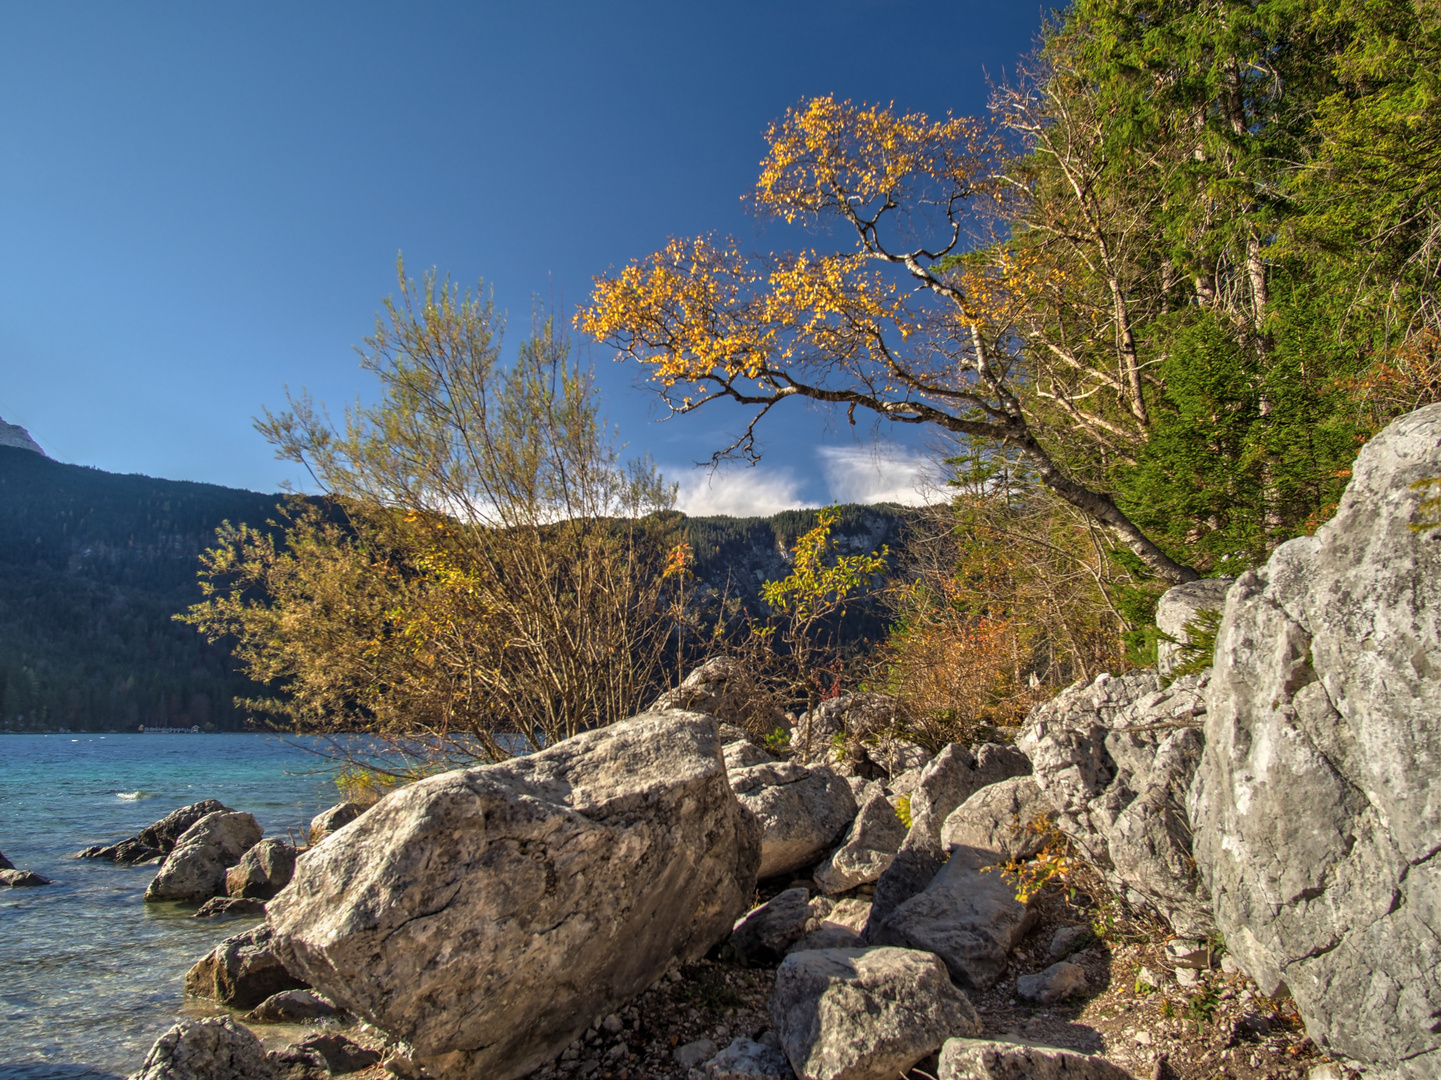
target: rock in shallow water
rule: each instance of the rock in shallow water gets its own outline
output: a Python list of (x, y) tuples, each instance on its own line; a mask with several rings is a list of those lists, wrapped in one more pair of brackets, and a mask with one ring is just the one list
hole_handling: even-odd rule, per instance
[(641, 717), (577, 736), (533, 756), (429, 778), (395, 792), (299, 861), (293, 881), (267, 908), (287, 966), (339, 1004), (414, 1047), (413, 1059), (435, 1076), (502, 1080), (523, 1075), (554, 1057), (589, 1025), (656, 981), (675, 960), (695, 960), (728, 936), (753, 894), (761, 844), (757, 823), (738, 806), (726, 779), (716, 721), (693, 713)]
[(305, 982), (290, 973), (275, 953), (273, 929), (267, 923), (226, 939), (188, 971), (185, 977), (186, 993), (211, 999), (223, 1005), (238, 1009), (254, 1008), (273, 995), (288, 990), (309, 988)]
[(933, 955), (912, 950), (885, 947), (794, 952), (780, 965), (769, 1007), (770, 1017), (783, 1050), (797, 1076), (805, 1080), (894, 1080), (941, 1046), (946, 1039), (956, 1035), (980, 1035), (981, 1023), (968, 998), (950, 982), (944, 965)]
[(259, 900), (221, 896), (208, 900), (190, 917), (195, 918), (230, 917), (244, 917), (263, 916), (265, 912), (265, 903)]
[(145, 892), (145, 901), (176, 901), (200, 903), (225, 892), (227, 870), (238, 863), (244, 854), (261, 839), (262, 829), (249, 813), (215, 812), (202, 818), (183, 833)]
[(272, 995), (254, 1008), (245, 1018), (249, 1022), (270, 1024), (283, 1023), (298, 1023), (308, 1020), (335, 1016), (339, 1011), (334, 1003), (327, 998), (310, 990), (286, 990)]

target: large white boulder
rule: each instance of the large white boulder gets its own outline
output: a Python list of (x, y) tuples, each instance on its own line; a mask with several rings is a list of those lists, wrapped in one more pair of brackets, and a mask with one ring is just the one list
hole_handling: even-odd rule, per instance
[(674, 961), (694, 961), (727, 937), (754, 894), (761, 840), (755, 819), (739, 806), (727, 782), (716, 721), (708, 716), (671, 712), (640, 717), (574, 737), (533, 756), (432, 777), (396, 791), (299, 860), (292, 883), (267, 907), (285, 965), (338, 1004), (414, 1047), (413, 1059), (433, 1076), (501, 1080), (524, 1075), (555, 1056), (592, 1024), (656, 981)]
[(1441, 405), (1431, 405), (1395, 421), (1362, 449), (1335, 517), (1312, 536), (1281, 545), (1262, 569), (1242, 575), (1228, 593), (1208, 695), (1204, 755), (1189, 799), (1197, 859), (1230, 953), (1268, 993), (1287, 985), (1316, 1045), (1369, 1066), (1374, 1074), (1417, 1078), (1441, 1075), (1441, 813), (1441, 533), (1409, 527), (1425, 518), (1426, 482), (1441, 475)]

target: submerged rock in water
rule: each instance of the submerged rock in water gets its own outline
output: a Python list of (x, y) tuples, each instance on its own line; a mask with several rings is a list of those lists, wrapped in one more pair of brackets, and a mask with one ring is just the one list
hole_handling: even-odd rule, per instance
[(12, 869), (0, 870), (0, 887), (8, 887), (12, 888), (42, 886), (52, 883), (49, 879), (31, 871)]
[(12, 863), (0, 851), (0, 870), (11, 870), (16, 869)]
[(210, 898), (190, 917), (195, 918), (264, 916), (265, 912), (265, 903), (260, 900), (224, 896)]
[(292, 884), (267, 906), (286, 965), (340, 1005), (411, 1045), (414, 1061), (435, 1076), (507, 1080), (530, 1072), (558, 1054), (591, 1024), (655, 982), (674, 962), (695, 960), (726, 938), (753, 895), (760, 854), (759, 828), (737, 803), (727, 783), (716, 720), (694, 714), (670, 713), (635, 718), (576, 736), (532, 756), (428, 778), (395, 792), (299, 861)]
[(262, 830), (251, 814), (232, 812), (215, 812), (200, 819), (182, 835), (145, 892), (145, 901), (173, 900), (199, 903), (225, 892), (227, 870), (238, 863), (244, 854), (261, 839)]
[(263, 1046), (255, 1035), (229, 1017), (208, 1017), (200, 1019), (185, 1018), (164, 1033), (153, 1045), (139, 1070), (128, 1080), (272, 1080), (274, 1073)]

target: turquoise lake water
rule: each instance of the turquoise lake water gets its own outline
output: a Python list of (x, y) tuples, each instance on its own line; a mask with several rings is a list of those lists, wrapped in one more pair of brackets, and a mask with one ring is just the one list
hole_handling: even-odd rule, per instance
[(172, 1024), (183, 1004), (183, 973), (217, 942), (256, 920), (194, 920), (190, 908), (142, 903), (154, 867), (125, 868), (67, 857), (85, 846), (127, 838), (179, 806), (210, 797), (255, 816), (269, 837), (283, 837), (338, 800), (328, 764), (293, 738), (255, 734), (84, 734), (0, 735), (0, 850), (17, 866), (52, 878), (53, 885), (29, 889), (0, 889), (0, 1080), (63, 1080), (123, 1076), (137, 1069), (155, 1038)]

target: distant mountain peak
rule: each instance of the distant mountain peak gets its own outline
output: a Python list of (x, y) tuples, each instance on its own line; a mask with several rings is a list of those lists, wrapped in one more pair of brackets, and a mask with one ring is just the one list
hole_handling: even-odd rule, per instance
[(43, 450), (33, 439), (24, 427), (7, 423), (0, 417), (0, 446), (14, 447), (29, 450), (47, 456)]

